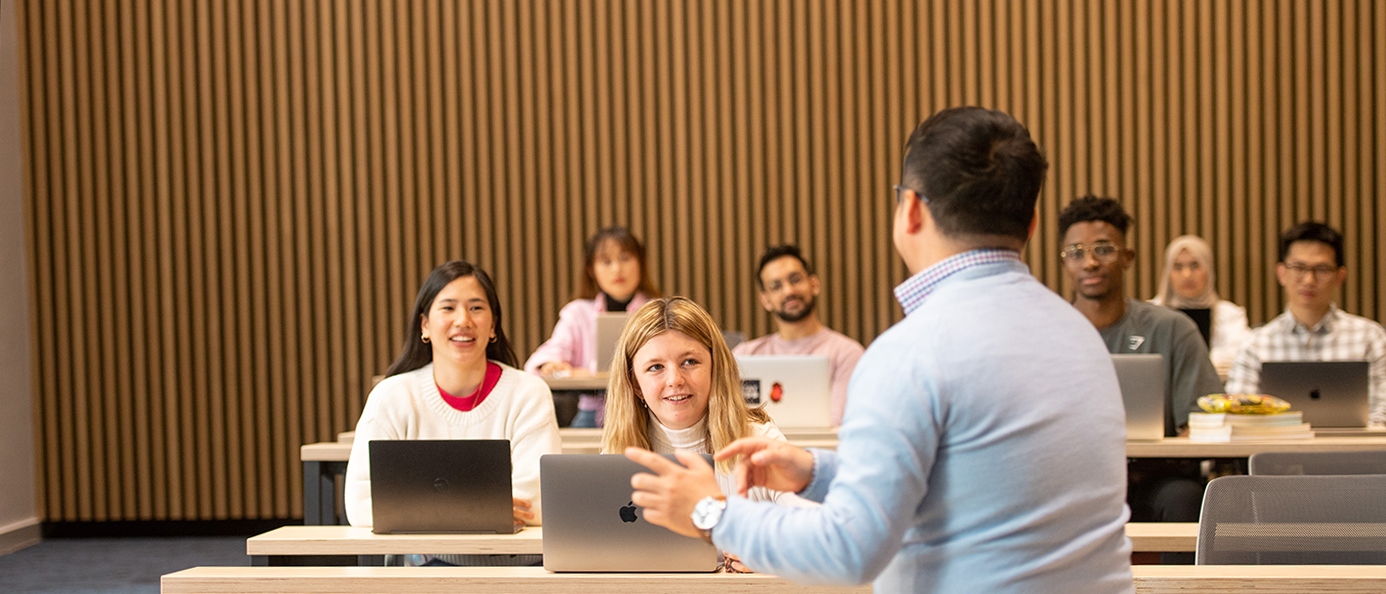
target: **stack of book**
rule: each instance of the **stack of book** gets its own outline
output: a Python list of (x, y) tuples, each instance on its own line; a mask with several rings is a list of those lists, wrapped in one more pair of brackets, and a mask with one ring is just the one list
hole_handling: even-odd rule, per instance
[(1221, 442), (1263, 440), (1310, 439), (1314, 437), (1311, 426), (1303, 421), (1300, 411), (1288, 411), (1274, 414), (1189, 413), (1190, 440), (1200, 442)]

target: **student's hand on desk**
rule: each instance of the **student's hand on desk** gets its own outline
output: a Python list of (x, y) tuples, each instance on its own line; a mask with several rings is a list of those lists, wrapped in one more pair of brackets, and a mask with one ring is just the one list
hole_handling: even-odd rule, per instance
[[(567, 362), (561, 361), (552, 361), (541, 364), (538, 369), (541, 375), (548, 377), (552, 377), (557, 375), (562, 372), (568, 372), (570, 375), (573, 369)], [(562, 377), (567, 377), (567, 374)]]
[(707, 464), (700, 455), (687, 452), (676, 452), (676, 457), (683, 466), (644, 449), (629, 447), (623, 452), (627, 458), (644, 466), (654, 473), (636, 473), (631, 480), (631, 485), (634, 490), (631, 500), (633, 504), (645, 508), (644, 517), (650, 522), (686, 536), (699, 537), (701, 533), (693, 526), (691, 515), (696, 504), (705, 497), (721, 495), (712, 467)]
[(771, 490), (793, 493), (801, 491), (811, 482), (814, 462), (812, 454), (785, 441), (759, 437), (739, 439), (716, 453), (715, 460), (721, 461), (737, 456), (741, 456), (734, 470), (735, 488), (739, 495), (746, 497), (752, 487), (765, 487)]
[(535, 518), (535, 514), (531, 510), (532, 505), (530, 501), (523, 499), (512, 497), (514, 518), (515, 524), (518, 526), (524, 525)]

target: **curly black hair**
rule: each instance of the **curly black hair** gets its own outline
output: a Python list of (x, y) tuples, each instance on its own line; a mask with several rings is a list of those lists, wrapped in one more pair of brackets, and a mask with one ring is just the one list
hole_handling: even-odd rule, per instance
[(1114, 198), (1087, 195), (1074, 200), (1065, 207), (1059, 215), (1059, 236), (1065, 235), (1068, 229), (1077, 223), (1099, 221), (1106, 222), (1126, 235), (1134, 220)]

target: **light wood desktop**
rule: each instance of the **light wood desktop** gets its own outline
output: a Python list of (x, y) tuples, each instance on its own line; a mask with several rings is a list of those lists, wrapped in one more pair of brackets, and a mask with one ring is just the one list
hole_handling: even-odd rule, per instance
[(609, 373), (598, 373), (596, 374), (562, 378), (548, 377), (543, 378), (551, 391), (587, 391), (604, 390), (608, 387)]
[[(1331, 435), (1304, 440), (1285, 440), (1219, 443), (1192, 442), (1187, 438), (1167, 438), (1155, 441), (1127, 441), (1126, 456), (1132, 458), (1244, 458), (1259, 452), (1311, 452), (1367, 450), (1386, 450), (1386, 436), (1378, 432), (1351, 436)], [(344, 474), (351, 447), (350, 443), (327, 442), (301, 446), (300, 453), (304, 468), (305, 525), (328, 525), (340, 523), (336, 513), (335, 477)], [(600, 429), (560, 429), (564, 453), (587, 454), (600, 453)], [(793, 429), (784, 429), (788, 441), (800, 446), (835, 449), (837, 444), (836, 429)]]
[[(797, 585), (777, 577), (763, 574), (612, 574), (550, 573), (539, 567), (198, 567), (162, 576), (161, 585), (163, 594), (296, 594), (308, 592), (349, 594), (468, 593), (513, 593), (518, 594), (683, 592), (688, 593), (821, 594), (870, 591), (870, 585), (854, 587)], [(1137, 594), (1155, 594), (1199, 592), (1208, 594), (1283, 593), (1309, 594), (1322, 593), (1377, 593), (1386, 591), (1386, 566), (1145, 566), (1132, 566)]]
[[(333, 525), (345, 522), (337, 512), (337, 493), (336, 478), (345, 474), (354, 438), (354, 432), (345, 432), (338, 435), (340, 441), (307, 444), (300, 447), (300, 458), (303, 465), (304, 479), (304, 524), (309, 525)], [(601, 429), (559, 428), (564, 454), (596, 454), (601, 452)], [(787, 428), (782, 430), (790, 442), (800, 446), (833, 449), (837, 446), (837, 430), (829, 428)]]
[(1373, 434), (1351, 436), (1334, 435), (1304, 439), (1209, 443), (1191, 441), (1187, 438), (1167, 438), (1156, 441), (1128, 441), (1126, 447), (1128, 458), (1244, 458), (1260, 452), (1311, 452), (1373, 450), (1386, 450), (1386, 436)]
[(357, 557), (359, 565), (380, 565), (384, 555), (425, 554), (542, 554), (542, 527), (527, 527), (515, 534), (409, 534), (405, 535), (373, 534), (370, 529), (347, 526), (286, 526), (247, 539), (246, 548), (252, 565), (259, 566), (288, 564), (287, 558), (302, 556), (340, 556)]
[[(252, 557), (252, 565), (288, 565), (288, 558), (298, 556), (355, 556), (362, 565), (379, 565), (383, 554), (542, 554), (542, 527), (529, 527), (514, 535), (440, 534), (381, 535), (372, 533), (369, 528), (358, 528), (347, 526), (287, 526), (247, 539), (247, 554)], [(1128, 523), (1125, 532), (1131, 540), (1134, 552), (1194, 552), (1198, 532), (1198, 523)]]

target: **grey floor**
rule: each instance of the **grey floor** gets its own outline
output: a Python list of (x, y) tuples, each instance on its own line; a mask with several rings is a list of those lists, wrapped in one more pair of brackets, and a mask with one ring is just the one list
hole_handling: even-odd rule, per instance
[(196, 566), (245, 566), (249, 560), (245, 553), (245, 537), (161, 537), (157, 538), (66, 538), (45, 540), (34, 546), (0, 557), (0, 593), (9, 594), (158, 594), (160, 575)]

